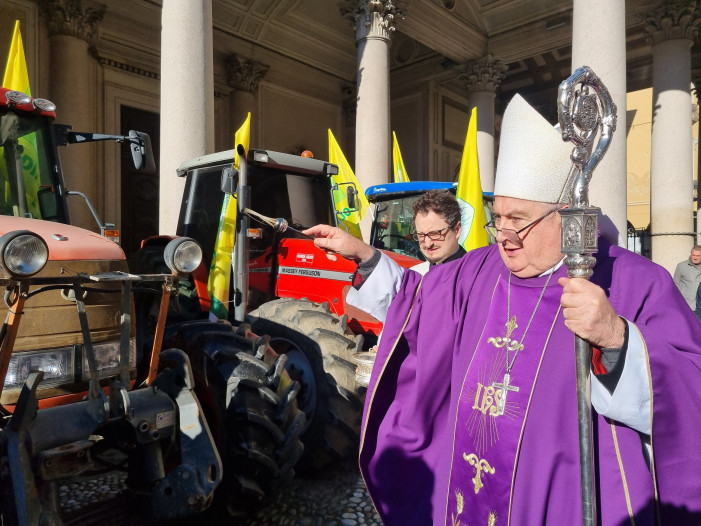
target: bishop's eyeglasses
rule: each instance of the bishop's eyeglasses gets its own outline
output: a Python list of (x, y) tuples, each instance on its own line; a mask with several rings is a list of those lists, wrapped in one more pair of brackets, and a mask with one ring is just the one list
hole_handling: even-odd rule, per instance
[(556, 207), (536, 219), (518, 230), (503, 228), (497, 228), (495, 225), (496, 218), (494, 218), (484, 226), (489, 235), (496, 239), (497, 235), (500, 231), (507, 241), (517, 245), (522, 245), (523, 241), (519, 234), (520, 234), (529, 228), (535, 225), (547, 217), (554, 212), (560, 209), (560, 207)]

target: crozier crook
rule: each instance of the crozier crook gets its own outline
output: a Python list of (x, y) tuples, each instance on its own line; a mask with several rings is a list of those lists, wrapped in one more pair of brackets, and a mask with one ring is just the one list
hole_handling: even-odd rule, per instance
[[(598, 214), (599, 208), (589, 206), (588, 187), (593, 171), (605, 154), (616, 126), (616, 107), (608, 91), (596, 74), (588, 66), (583, 66), (560, 84), (558, 94), (558, 114), (563, 140), (572, 142), (574, 146), (571, 156), (573, 166), (562, 194), (562, 198), (569, 196), (569, 208), (560, 210), (562, 251), (567, 256), (565, 260), (569, 277), (589, 279), (596, 261), (593, 256), (597, 251)], [(582, 525), (596, 526), (596, 505), (593, 484), (594, 466), (593, 462), (590, 369), (592, 352), (591, 344), (576, 335), (575, 343), (579, 437), (582, 510)]]

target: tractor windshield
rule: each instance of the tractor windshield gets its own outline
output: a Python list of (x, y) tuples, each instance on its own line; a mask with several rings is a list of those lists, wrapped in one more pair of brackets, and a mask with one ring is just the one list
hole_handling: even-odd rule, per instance
[[(408, 193), (402, 194), (396, 193), (392, 196), (386, 195), (386, 199), (374, 198), (375, 210), (371, 233), (371, 244), (377, 248), (394, 252), (403, 255), (410, 256), (423, 261), (425, 257), (419, 248), (418, 244), (411, 236), (413, 229), (413, 203), (421, 197), (423, 193)], [(493, 197), (489, 194), (483, 194), (483, 203), (487, 220), (491, 220)], [(489, 242), (493, 244), (494, 240), (490, 238)]]
[(44, 119), (36, 115), (21, 115), (5, 108), (0, 108), (0, 214), (4, 215), (34, 218), (57, 221), (62, 217), (59, 207), (57, 187), (52, 170), (53, 160), (50, 154), (52, 150), (49, 128)]
[[(315, 175), (295, 173), (290, 171), (271, 169), (263, 165), (248, 164), (248, 177), (250, 188), (250, 208), (263, 215), (275, 218), (284, 218), (292, 228), (301, 229), (321, 223), (333, 224), (334, 218), (333, 206), (330, 201), (329, 182), (325, 174)], [(224, 195), (221, 189), (221, 176), (222, 170), (226, 165), (217, 165), (193, 169), (188, 172), (182, 208), (177, 233), (198, 239), (203, 247), (205, 262), (207, 266), (214, 247)], [(251, 226), (260, 228), (261, 237), (250, 239), (251, 259), (268, 253), (274, 244), (274, 240), (283, 237), (300, 237), (294, 231), (289, 230), (283, 234), (275, 233), (271, 228), (252, 221)]]
[(389, 200), (376, 202), (372, 230), (372, 240), (371, 244), (377, 248), (416, 258), (424, 261), (425, 257), (420, 250), (418, 244), (411, 236), (413, 225), (413, 204), (422, 194), (415, 194), (407, 196), (393, 198)]

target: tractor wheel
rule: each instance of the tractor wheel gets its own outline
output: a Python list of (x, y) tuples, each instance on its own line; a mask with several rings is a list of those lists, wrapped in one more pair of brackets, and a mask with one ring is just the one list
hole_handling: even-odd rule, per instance
[(256, 511), (279, 486), (294, 476), (294, 467), (302, 454), (303, 446), (299, 439), (305, 424), (305, 415), (298, 408), (296, 400), (300, 385), (292, 380), (285, 369), (286, 357), (278, 355), (270, 346), (266, 337), (260, 338), (250, 333), (250, 327), (244, 323), (236, 332), (228, 323), (212, 323), (205, 320), (180, 324), (167, 343), (186, 352), (190, 358), (196, 385), (195, 390), (220, 453), (224, 468), (222, 485), (216, 490), (212, 513), (218, 521), (225, 517), (244, 517)]
[(14, 526), (19, 524), (12, 485), (10, 470), (5, 458), (4, 454), (0, 459), (1, 464), (2, 463), (0, 475), (0, 524), (10, 526)]
[(297, 401), (307, 417), (307, 426), (302, 436), (305, 448), (304, 457), (297, 470), (317, 471), (330, 463), (357, 455), (365, 389), (358, 386), (355, 377), (355, 365), (351, 359), (352, 355), (361, 350), (363, 339), (361, 335), (355, 336), (347, 326), (347, 316), (337, 316), (330, 311), (328, 304), (317, 304), (310, 301), (284, 298), (266, 303), (251, 313), (249, 319), (253, 332), (271, 336), (270, 344), (276, 351), (287, 356), (287, 368), (292, 379), (298, 381), (302, 386)]

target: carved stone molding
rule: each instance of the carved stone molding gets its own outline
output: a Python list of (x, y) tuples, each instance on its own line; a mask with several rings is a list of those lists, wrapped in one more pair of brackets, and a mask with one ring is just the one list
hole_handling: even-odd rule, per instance
[(143, 69), (133, 65), (122, 62), (113, 58), (102, 56), (92, 47), (89, 50), (92, 56), (97, 60), (99, 64), (105, 67), (109, 67), (125, 71), (140, 76), (151, 79), (160, 80), (160, 73), (156, 71)]
[(227, 57), (225, 64), (228, 84), (236, 90), (254, 93), (257, 91), (259, 82), (265, 75), (269, 69), (269, 66), (234, 54)]
[(696, 1), (682, 0), (664, 2), (661, 8), (656, 12), (647, 16), (645, 22), (645, 29), (649, 35), (647, 40), (652, 46), (666, 41), (676, 39), (687, 39), (691, 45), (697, 37), (701, 23), (701, 18)]
[(495, 59), (492, 55), (487, 55), (479, 59), (468, 61), (461, 69), (458, 74), (458, 78), (464, 83), (469, 93), (484, 91), (494, 92), (497, 90), (505, 76), (508, 66), (500, 60)]
[(354, 28), (357, 41), (370, 37), (379, 38), (389, 40), (392, 32), (396, 29), (394, 26), (396, 17), (405, 18), (405, 11), (398, 8), (397, 4), (397, 0), (344, 0), (341, 4), (340, 10), (342, 17), (351, 20), (354, 24)]
[(104, 16), (106, 9), (104, 6), (83, 8), (82, 0), (44, 0), (40, 4), (43, 15), (45, 16), (50, 36), (59, 35), (69, 35), (89, 42), (94, 35), (98, 24)]

